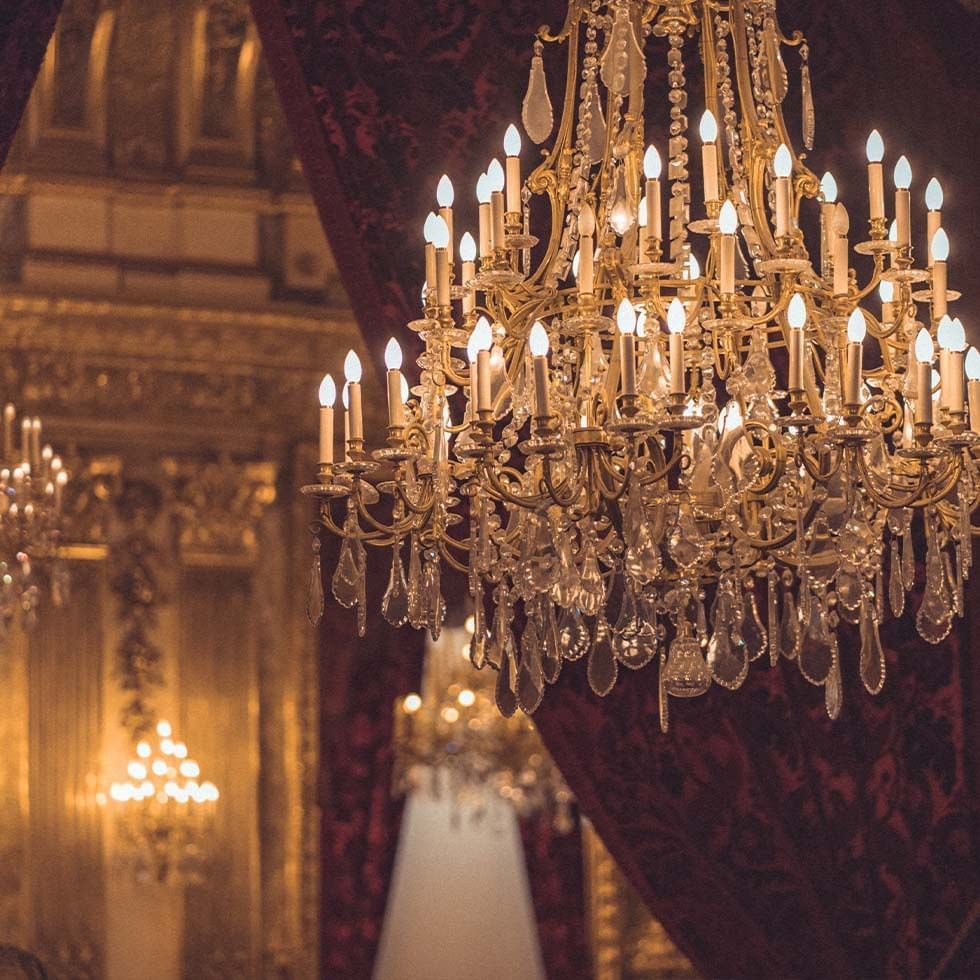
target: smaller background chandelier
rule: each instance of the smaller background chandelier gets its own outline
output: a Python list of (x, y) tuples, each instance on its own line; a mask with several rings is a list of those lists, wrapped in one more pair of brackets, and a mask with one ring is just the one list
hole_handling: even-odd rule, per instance
[(510, 804), (521, 818), (540, 813), (550, 814), (557, 830), (567, 832), (572, 826), (570, 806), (574, 798), (545, 749), (531, 720), (521, 713), (505, 719), (496, 708), (493, 686), (495, 674), (474, 671), (470, 662), (470, 645), (474, 624), (471, 616), (464, 629), (447, 629), (427, 650), (422, 693), (411, 693), (395, 704), (395, 792), (427, 791), (437, 798), (448, 792), (459, 806), (472, 808), (474, 819), (481, 819), (494, 795)]
[[(3, 438), (0, 465), (0, 633), (7, 631), (19, 607), (25, 627), (33, 626), (40, 601), (42, 580), (48, 583), (55, 604), (60, 605), (67, 597), (67, 568), (57, 557), (62, 525), (62, 499), (68, 476), (61, 459), (54, 454), (51, 445), (41, 445), (42, 424), (40, 418), (23, 416), (18, 426), (15, 407), (8, 403), (3, 409)], [(19, 430), (20, 439), (15, 441), (15, 432)]]
[(159, 882), (199, 880), (205, 861), (205, 844), (220, 792), (211, 781), (201, 781), (200, 767), (188, 754), (187, 745), (174, 739), (172, 727), (168, 721), (162, 720), (156, 725), (154, 737), (137, 743), (136, 756), (127, 763), (127, 779), (110, 785), (109, 798), (114, 807), (123, 863), (132, 868), (138, 880), (155, 880)]

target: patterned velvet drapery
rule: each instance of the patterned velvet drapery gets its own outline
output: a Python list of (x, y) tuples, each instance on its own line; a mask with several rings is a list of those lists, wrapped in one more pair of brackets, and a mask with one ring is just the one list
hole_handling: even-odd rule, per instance
[(0, 168), (5, 160), (36, 78), (62, 4), (62, 0), (19, 0), (0, 4)]
[[(718, 691), (689, 704), (675, 704), (670, 735), (658, 732), (655, 668), (622, 678), (610, 698), (600, 702), (587, 688), (583, 669), (568, 668), (539, 711), (538, 726), (582, 806), (642, 897), (704, 975), (768, 977), (980, 976), (976, 910), (980, 889), (977, 853), (980, 673), (967, 655), (980, 641), (980, 624), (962, 628), (938, 649), (918, 642), (909, 616), (886, 629), (889, 677), (883, 694), (873, 700), (855, 684), (856, 650), (844, 651), (845, 708), (836, 725), (823, 714), (822, 692), (803, 683), (793, 668), (756, 668), (737, 696)], [(564, 0), (411, 4), (374, 0), (251, 0), (323, 219), (369, 341), (400, 331), (412, 308), (421, 274), (420, 226), (443, 168), (458, 179), (458, 230), (472, 225), (471, 181), (497, 149), (505, 124), (517, 116), (526, 80), (530, 34), (540, 21), (558, 22)], [(980, 129), (974, 116), (980, 87), (980, 21), (954, 0), (882, 0), (874, 4), (785, 0), (779, 5), (784, 29), (802, 28), (809, 35), (818, 117), (818, 147), (813, 166), (834, 168), (857, 228), (866, 191), (862, 148), (870, 128), (881, 127), (893, 155), (910, 151), (918, 195), (933, 172), (945, 181), (955, 280), (965, 278), (966, 257), (980, 254), (980, 191), (967, 162), (980, 158)], [(966, 299), (967, 331), (977, 340)]]

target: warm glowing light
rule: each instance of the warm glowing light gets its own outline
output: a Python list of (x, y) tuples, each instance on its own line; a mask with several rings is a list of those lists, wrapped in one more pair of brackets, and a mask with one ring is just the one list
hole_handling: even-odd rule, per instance
[(642, 338), (646, 336), (646, 329), (647, 313), (644, 308), (640, 308), (637, 312), (636, 327), (636, 333), (638, 337)]
[(493, 342), (492, 328), (487, 318), (481, 315), (478, 319), (470, 336), (467, 348), (470, 362), (475, 362), (477, 354), (481, 351), (490, 350)]
[(686, 325), (686, 312), (682, 303), (678, 298), (674, 298), (668, 308), (667, 319), (668, 328), (671, 333), (683, 333)]
[(933, 238), (931, 248), (933, 261), (944, 262), (949, 259), (950, 245), (948, 236), (944, 229), (938, 229)]
[(658, 150), (652, 143), (646, 149), (643, 160), (643, 165), (644, 175), (647, 180), (652, 180), (659, 179), (662, 173), (662, 160)]
[(825, 203), (836, 203), (838, 195), (838, 184), (833, 174), (829, 171), (824, 174), (820, 184), (822, 196)]
[(850, 225), (848, 212), (843, 203), (838, 202), (835, 209), (833, 221), (833, 228), (834, 234), (843, 237), (848, 234)]
[(848, 341), (851, 343), (862, 344), (866, 336), (867, 330), (866, 320), (860, 308), (856, 308), (851, 314), (848, 321), (847, 331)]
[(898, 238), (898, 231), (897, 220), (893, 220), (889, 228), (889, 242), (897, 242)]
[(441, 710), (441, 716), (446, 723), (453, 724), (459, 720), (459, 710), (452, 706), (447, 706)]
[(151, 754), (151, 747), (147, 742), (143, 741), (137, 744), (136, 749), (137, 755), (141, 758), (148, 758)]
[(460, 705), (464, 707), (470, 707), (475, 703), (476, 697), (475, 692), (468, 688), (461, 690), (456, 699)]
[(475, 260), (477, 251), (476, 247), (476, 243), (473, 237), (469, 232), (465, 232), (460, 240), (459, 249), (460, 260), (464, 262), (471, 262)]
[(719, 228), (722, 234), (727, 235), (734, 235), (738, 229), (738, 218), (737, 211), (731, 200), (726, 200), (721, 209), (719, 216)]
[(384, 357), (386, 368), (389, 370), (397, 370), (401, 368), (403, 357), (401, 348), (396, 339), (391, 337), (386, 347)]
[(888, 280), (881, 280), (879, 287), (879, 294), (880, 298), (883, 303), (890, 303), (894, 301), (894, 296), (895, 290), (894, 283)]
[(336, 386), (331, 374), (327, 373), (322, 380), (319, 387), (319, 402), (322, 407), (332, 407), (336, 399)]
[(706, 110), (701, 119), (699, 127), (700, 135), (702, 142), (707, 143), (712, 143), (717, 141), (718, 137), (718, 125), (714, 115), (710, 110)]
[(400, 375), (400, 396), (403, 404), (407, 402), (410, 392), (408, 383), (404, 375)]
[(965, 359), (965, 366), (967, 377), (973, 381), (980, 381), (980, 352), (975, 347), (971, 347), (968, 352)]
[(938, 211), (942, 209), (944, 201), (944, 194), (942, 186), (940, 182), (937, 178), (933, 177), (929, 182), (927, 186), (925, 197), (927, 208), (931, 211)]
[(360, 360), (358, 356), (354, 350), (350, 350), (347, 355), (344, 364), (344, 368), (345, 378), (348, 383), (360, 383), (362, 375), (362, 368)]
[(517, 128), (514, 124), (510, 124), (505, 133), (503, 144), (505, 154), (510, 157), (514, 157), (519, 156), (521, 149), (521, 139), (520, 134)]
[(440, 208), (447, 208), (452, 206), (454, 202), (454, 187), (451, 180), (445, 173), (440, 179), (437, 186), (436, 195), (437, 202)]
[(805, 327), (807, 319), (807, 309), (805, 300), (802, 294), (796, 292), (790, 301), (787, 312), (787, 320), (791, 328), (797, 329), (801, 329)]
[(875, 128), (869, 136), (866, 147), (866, 152), (869, 163), (879, 163), (883, 160), (884, 154), (884, 142), (879, 131)]
[(436, 221), (442, 220), (435, 213), (430, 211), (425, 220), (423, 227), (423, 235), (424, 239), (427, 244), (433, 244), (436, 231)]
[(157, 734), (162, 737), (170, 737), (172, 734), (172, 728), (169, 722), (165, 720), (161, 720), (156, 727)]
[(934, 346), (932, 338), (927, 329), (923, 327), (920, 331), (916, 338), (914, 349), (916, 359), (921, 363), (931, 363), (934, 358)]
[(687, 278), (691, 280), (695, 280), (699, 278), (701, 274), (701, 269), (700, 264), (695, 254), (692, 252), (689, 256), (687, 267)]
[(491, 190), (489, 178), (485, 172), (478, 178), (476, 186), (476, 195), (479, 204), (489, 204), (491, 200)]
[(422, 698), (416, 693), (411, 693), (404, 698), (403, 703), (403, 710), (409, 714), (414, 713), (420, 709), (422, 705)]
[(503, 191), (505, 183), (505, 177), (503, 167), (496, 157), (491, 162), (486, 172), (491, 192), (498, 192)]
[(894, 175), (895, 186), (899, 189), (906, 190), (910, 188), (912, 181), (912, 171), (911, 166), (907, 158), (903, 155), (896, 164)]
[(623, 334), (628, 335), (636, 334), (636, 312), (632, 304), (628, 298), (623, 298), (620, 302), (617, 311), (617, 323), (619, 331)]
[(444, 219), (440, 216), (435, 216), (435, 220), (432, 224), (432, 244), (438, 249), (444, 249), (448, 247), (450, 239), (450, 235), (448, 225)]
[(595, 215), (593, 209), (589, 204), (585, 204), (581, 208), (578, 215), (578, 227), (580, 235), (585, 236), (590, 236), (594, 234), (595, 228)]
[(530, 332), (529, 339), (529, 346), (532, 356), (539, 357), (547, 356), (550, 348), (550, 344), (547, 333), (541, 321), (536, 321)]
[(342, 389), (341, 395), (342, 405), (345, 410), (349, 409), (349, 383), (345, 383)]
[(140, 781), (144, 780), (147, 775), (147, 770), (146, 766), (135, 761), (128, 762), (127, 773), (132, 779)]
[(638, 207), (638, 223), (639, 227), (644, 228), (648, 225), (648, 209), (646, 196), (644, 195), (640, 200)]
[(774, 157), (773, 166), (776, 177), (781, 178), (788, 178), (792, 172), (793, 162), (792, 155), (788, 147), (784, 144), (780, 144)]

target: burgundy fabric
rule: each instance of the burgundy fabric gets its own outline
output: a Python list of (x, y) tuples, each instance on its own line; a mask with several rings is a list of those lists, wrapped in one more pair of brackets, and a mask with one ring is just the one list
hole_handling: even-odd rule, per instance
[[(601, 702), (588, 690), (583, 666), (567, 668), (537, 715), (538, 727), (581, 804), (634, 886), (705, 977), (900, 977), (980, 975), (978, 935), (960, 931), (980, 895), (977, 860), (980, 670), (968, 653), (980, 647), (980, 628), (962, 628), (938, 649), (918, 642), (908, 617), (887, 629), (889, 675), (883, 695), (873, 699), (857, 685), (854, 647), (844, 650), (845, 700), (841, 719), (832, 725), (823, 713), (822, 692), (805, 684), (791, 665), (773, 671), (757, 665), (737, 696), (718, 691), (689, 703), (672, 702), (672, 731), (665, 737), (658, 728), (655, 667), (623, 677), (611, 697)], [(444, 168), (457, 186), (457, 234), (473, 225), (472, 186), (476, 176), (496, 152), (504, 125), (517, 117), (526, 80), (531, 31), (540, 22), (558, 23), (564, 2), (445, 0), (431, 4), (361, 0), (251, 0), (338, 263), (369, 341), (399, 330), (414, 308), (422, 276), (420, 227)], [(834, 169), (858, 231), (866, 196), (863, 149), (870, 128), (882, 129), (891, 162), (903, 151), (912, 158), (916, 202), (933, 173), (943, 179), (948, 201), (945, 223), (952, 239), (951, 286), (967, 285), (968, 257), (980, 254), (980, 187), (972, 173), (980, 152), (976, 107), (980, 90), (980, 21), (952, 0), (881, 0), (873, 4), (782, 0), (781, 25), (808, 32), (818, 117), (815, 170)], [(976, 341), (976, 289), (963, 305), (968, 333)], [(793, 101), (799, 96), (795, 57), (789, 53)], [(915, 213), (918, 250), (924, 248), (921, 204)]]
[(520, 824), (531, 893), (546, 976), (550, 980), (588, 980), (593, 975), (591, 955), (587, 937), (586, 900), (581, 831), (577, 817), (573, 831), (563, 834), (556, 831), (546, 814), (521, 820)]
[[(419, 689), (422, 657), (422, 633), (392, 630), (374, 611), (378, 608), (387, 578), (376, 561), (369, 566), (376, 572), (368, 582), (369, 617), (366, 637), (357, 638), (355, 612), (340, 607), (328, 593), (321, 633), (321, 841), (322, 863), (321, 893), (322, 911), (321, 975), (336, 980), (366, 980), (371, 976), (383, 922), (404, 804), (391, 793), (393, 769), (392, 730), (395, 698)], [(324, 547), (324, 587), (328, 590), (336, 562), (336, 547)]]
[(0, 167), (2, 167), (19, 124), (62, 5), (62, 0), (8, 0), (0, 6)]

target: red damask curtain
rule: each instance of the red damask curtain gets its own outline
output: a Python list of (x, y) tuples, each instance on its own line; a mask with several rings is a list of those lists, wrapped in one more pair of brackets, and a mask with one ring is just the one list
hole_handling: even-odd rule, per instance
[(35, 80), (62, 4), (62, 0), (6, 0), (0, 7), (0, 168), (5, 160)]
[[(566, 669), (536, 716), (545, 741), (591, 820), (641, 896), (704, 976), (773, 977), (980, 976), (980, 871), (977, 861), (980, 668), (968, 654), (980, 647), (980, 620), (960, 629), (937, 649), (918, 641), (909, 615), (885, 629), (889, 678), (877, 700), (858, 689), (854, 647), (844, 649), (845, 705), (838, 723), (825, 719), (822, 692), (803, 683), (794, 667), (756, 668), (737, 696), (716, 690), (690, 703), (673, 703), (671, 733), (659, 733), (655, 667), (622, 678), (610, 698), (600, 701), (587, 688), (583, 667)], [(526, 81), (531, 31), (541, 22), (559, 22), (564, 1), (387, 3), (380, 0), (251, 0), (337, 261), (368, 339), (380, 342), (412, 317), (422, 276), (420, 227), (444, 168), (457, 182), (457, 232), (472, 225), (472, 180), (496, 152), (506, 123), (517, 117)], [(954, 280), (966, 285), (969, 258), (980, 254), (980, 194), (971, 163), (980, 157), (976, 108), (980, 91), (980, 20), (953, 0), (881, 0), (877, 4), (783, 0), (779, 7), (783, 28), (808, 33), (818, 116), (818, 148), (811, 165), (834, 169), (857, 228), (866, 194), (862, 147), (870, 129), (881, 128), (892, 156), (909, 153), (919, 194), (933, 173), (945, 183)], [(960, 311), (975, 342), (979, 335), (967, 300)], [(977, 620), (980, 595), (972, 585), (971, 614)], [(664, 142), (662, 125), (648, 136)]]

